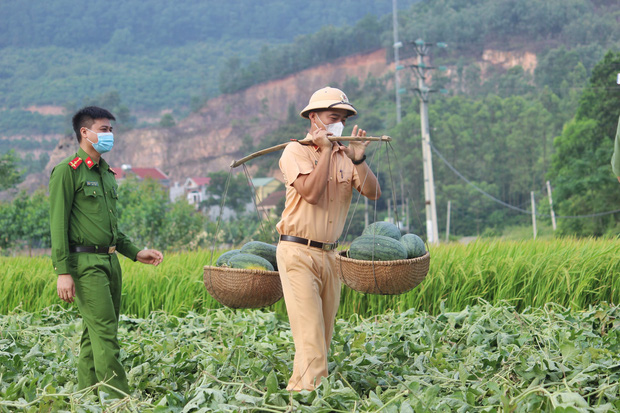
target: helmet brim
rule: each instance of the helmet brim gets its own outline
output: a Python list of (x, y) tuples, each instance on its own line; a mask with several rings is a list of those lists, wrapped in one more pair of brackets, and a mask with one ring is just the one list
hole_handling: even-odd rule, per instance
[(339, 109), (343, 109), (349, 112), (349, 116), (357, 115), (357, 111), (350, 103), (341, 101), (331, 100), (324, 100), (322, 101), (312, 102), (305, 107), (300, 113), (300, 116), (307, 119), (309, 118), (309, 113), (313, 111), (320, 110)]

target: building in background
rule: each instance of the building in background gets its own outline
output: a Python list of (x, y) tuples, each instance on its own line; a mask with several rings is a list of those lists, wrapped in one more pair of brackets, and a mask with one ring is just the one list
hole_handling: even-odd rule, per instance
[(139, 180), (143, 180), (149, 178), (153, 179), (160, 183), (164, 188), (169, 189), (170, 187), (170, 179), (167, 174), (166, 174), (158, 168), (134, 168), (130, 165), (125, 164), (120, 167), (111, 167), (112, 171), (116, 174), (116, 178), (119, 185), (129, 176), (135, 176)]
[(279, 206), (283, 207), (286, 194), (286, 190), (282, 190), (278, 191), (275, 191), (271, 193), (264, 199), (258, 204), (258, 209), (260, 213), (263, 218), (268, 219), (279, 216), (281, 212), (277, 210)]
[(255, 192), (256, 202), (258, 206), (261, 202), (265, 199), (272, 193), (276, 191), (284, 189), (284, 184), (275, 178), (273, 177), (262, 177), (258, 178), (252, 178), (252, 185)]

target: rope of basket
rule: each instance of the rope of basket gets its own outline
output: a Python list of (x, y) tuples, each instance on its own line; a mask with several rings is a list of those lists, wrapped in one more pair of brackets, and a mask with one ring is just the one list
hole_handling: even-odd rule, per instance
[[(427, 253), (421, 257), (403, 260), (383, 261), (368, 260), (368, 261), (352, 259), (346, 255), (346, 251), (341, 251), (337, 256), (341, 281), (354, 290), (364, 293), (388, 295), (405, 293), (420, 284), (427, 274), (430, 266), (430, 256), (428, 245), (425, 241)], [(394, 182), (389, 155), (389, 151), (395, 152), (390, 142), (386, 142), (386, 155), (396, 222), (399, 227), (398, 211), (394, 187)], [(359, 193), (344, 236), (346, 238), (362, 195)], [(375, 199), (374, 206), (373, 221), (377, 220), (377, 200)], [(414, 202), (414, 216), (418, 219), (418, 223), (423, 226)], [(369, 165), (373, 163), (378, 149), (373, 153)], [(377, 181), (379, 178), (379, 165), (376, 169)], [(398, 168), (402, 182), (402, 168)], [(374, 257), (374, 242), (372, 256)], [(365, 182), (367, 176), (365, 176), (363, 182)], [(377, 234), (373, 233), (373, 237)]]
[[(220, 205), (220, 209), (213, 241), (210, 265), (204, 267), (203, 279), (205, 286), (212, 297), (222, 304), (232, 308), (259, 308), (268, 306), (273, 304), (283, 297), (279, 275), (277, 271), (266, 271), (228, 268), (213, 266), (217, 236), (223, 216), (224, 207), (232, 175), (233, 168), (242, 165), (252, 193), (252, 199), (263, 233), (267, 233), (264, 227), (256, 200), (256, 193), (248, 170), (244, 163), (250, 160), (263, 155), (283, 149), (292, 142), (288, 142), (273, 147), (264, 149), (231, 163), (229, 173)], [(328, 137), (332, 141), (346, 141), (365, 140), (390, 142), (391, 138), (387, 136), (380, 137), (367, 137), (363, 138), (353, 137)], [(311, 141), (302, 141), (290, 140), (305, 145), (311, 144)], [(275, 227), (271, 222), (268, 215), (264, 214), (274, 231)]]
[[(280, 300), (283, 295), (278, 271), (267, 271), (213, 266), (219, 228), (223, 217), (225, 202), (233, 172), (233, 168), (231, 165), (221, 202), (216, 228), (213, 238), (210, 265), (204, 267), (203, 283), (211, 296), (221, 304), (231, 308), (260, 308), (269, 306)], [(244, 172), (252, 193), (252, 199), (262, 231), (266, 232), (256, 201), (256, 192), (247, 167), (243, 165)]]

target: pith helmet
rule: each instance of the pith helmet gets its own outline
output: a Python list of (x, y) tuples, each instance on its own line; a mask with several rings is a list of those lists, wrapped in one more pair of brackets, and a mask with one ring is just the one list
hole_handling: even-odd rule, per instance
[(344, 109), (348, 111), (350, 116), (358, 114), (356, 110), (349, 102), (345, 93), (339, 89), (330, 87), (329, 86), (318, 90), (312, 95), (307, 106), (302, 111), (300, 115), (305, 118), (309, 118), (309, 113), (314, 110), (321, 109), (330, 109), (334, 108), (339, 109)]

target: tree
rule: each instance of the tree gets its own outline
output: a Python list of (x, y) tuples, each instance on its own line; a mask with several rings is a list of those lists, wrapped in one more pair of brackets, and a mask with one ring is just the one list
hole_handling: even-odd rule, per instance
[(222, 171), (220, 172), (214, 172), (209, 174), (210, 179), (209, 188), (209, 192), (211, 196), (202, 202), (202, 206), (207, 206), (220, 205), (221, 201), (221, 196), (226, 196), (225, 201), (225, 205), (233, 209), (238, 213), (244, 212), (246, 204), (252, 200), (252, 192), (246, 177), (241, 173), (234, 175)]
[(119, 228), (137, 245), (169, 251), (172, 250), (187, 249), (199, 246), (194, 241), (203, 231), (205, 218), (183, 199), (174, 202), (170, 202), (166, 189), (153, 179), (148, 179), (140, 181), (132, 177), (125, 180), (119, 187), (119, 202), (117, 206), (119, 217)]
[(182, 198), (168, 205), (164, 219), (162, 232), (165, 234), (167, 242), (166, 249), (178, 250), (189, 249), (194, 247), (201, 246), (194, 242), (203, 231), (206, 219), (201, 213), (197, 212), (195, 208), (188, 203), (186, 199)]
[(5, 190), (11, 188), (15, 186), (22, 181), (22, 176), (21, 171), (18, 167), (20, 160), (13, 150), (11, 150), (4, 155), (0, 155), (0, 190)]
[[(567, 124), (562, 133), (554, 142), (555, 152), (549, 176), (555, 187), (554, 202), (558, 215), (588, 215), (617, 209), (620, 204), (620, 195), (617, 190), (617, 183), (611, 171), (610, 161), (618, 118), (617, 108), (620, 107), (620, 87), (615, 84), (615, 79), (620, 67), (620, 53), (609, 52), (594, 69), (588, 86), (581, 97), (575, 118)], [(617, 231), (620, 219), (620, 214), (614, 214), (581, 219), (559, 219), (559, 229), (561, 234), (589, 235), (598, 236)]]
[(32, 195), (28, 195), (26, 191), (20, 191), (12, 202), (0, 203), (0, 233), (2, 234), (0, 240), (0, 248), (5, 249), (18, 249), (25, 246), (29, 249), (36, 248), (45, 248), (49, 247), (51, 242), (49, 222), (49, 199), (44, 189), (42, 188), (35, 191)]
[(176, 125), (176, 123), (172, 114), (168, 113), (165, 113), (161, 118), (159, 123), (160, 127), (165, 128), (170, 128)]

